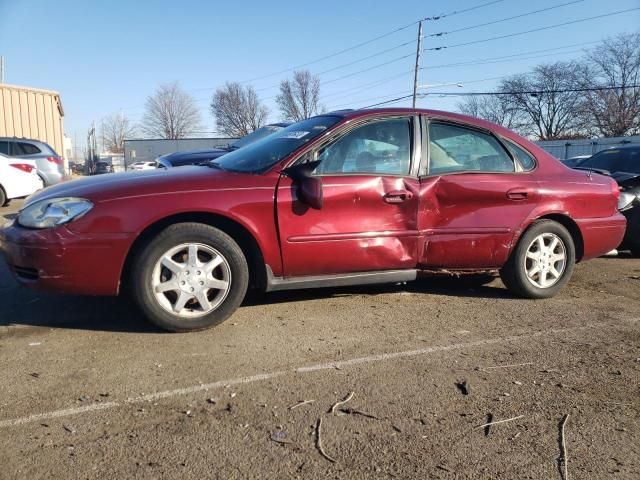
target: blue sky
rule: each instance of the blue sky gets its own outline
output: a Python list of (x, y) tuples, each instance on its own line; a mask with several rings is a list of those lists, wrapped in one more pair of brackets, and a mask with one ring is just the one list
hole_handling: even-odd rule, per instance
[[(5, 56), (7, 83), (57, 90), (61, 95), (66, 114), (65, 125), (67, 135), (83, 138), (91, 121), (121, 111), (137, 122), (142, 115), (145, 100), (160, 83), (177, 81), (196, 98), (202, 112), (204, 131), (214, 131), (214, 123), (208, 105), (213, 90), (228, 80), (243, 81), (268, 76), (251, 82), (271, 110), (270, 120), (280, 120), (274, 100), (278, 82), (291, 73), (269, 75), (320, 58), (406, 25), (421, 18), (479, 5), (489, 0), (408, 0), (384, 1), (362, 0), (326, 0), (322, 2), (210, 1), (142, 1), (0, 0), (0, 54)], [(498, 77), (526, 71), (538, 63), (576, 58), (590, 43), (618, 33), (639, 30), (640, 10), (496, 41), (425, 52), (420, 82), (429, 84), (463, 82), (465, 87), (441, 87), (437, 91), (487, 91), (499, 81)], [(321, 76), (321, 103), (329, 109), (359, 107), (410, 93), (412, 88), (416, 33), (416, 24), (372, 43), (305, 67)], [(463, 43), (631, 8), (640, 7), (640, 0), (586, 0), (570, 5), (516, 19), (437, 37), (425, 38), (425, 48)], [(572, 0), (504, 0), (476, 10), (425, 23), (425, 35), (458, 29), (565, 3)], [(453, 110), (459, 99), (430, 96), (419, 101), (421, 107)], [(523, 55), (490, 63), (449, 67), (444, 65), (512, 55)], [(382, 67), (370, 68), (403, 56), (408, 56)], [(386, 50), (391, 51), (359, 61)]]

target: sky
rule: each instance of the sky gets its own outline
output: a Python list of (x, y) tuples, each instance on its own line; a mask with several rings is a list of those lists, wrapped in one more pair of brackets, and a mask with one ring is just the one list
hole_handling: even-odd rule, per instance
[[(615, 34), (640, 30), (640, 10), (495, 40), (478, 41), (633, 8), (640, 8), (640, 0), (539, 0), (534, 2), (521, 0), (325, 0), (321, 2), (281, 1), (245, 1), (0, 0), (0, 53), (5, 59), (5, 83), (55, 90), (60, 93), (65, 112), (65, 133), (82, 144), (89, 126), (106, 115), (122, 113), (136, 123), (142, 118), (146, 98), (161, 84), (176, 81), (195, 98), (202, 114), (202, 136), (213, 136), (216, 127), (208, 106), (213, 92), (227, 81), (240, 81), (253, 86), (270, 110), (269, 121), (281, 120), (275, 101), (279, 82), (292, 75), (292, 69), (300, 66), (321, 77), (321, 105), (328, 110), (362, 107), (412, 93), (418, 19), (460, 11), (437, 20), (424, 21), (423, 48), (450, 48), (423, 51), (419, 81), (420, 85), (455, 84), (447, 86), (423, 88), (422, 92), (491, 91), (504, 76), (526, 72), (537, 64), (578, 58), (598, 41)], [(429, 95), (418, 100), (418, 107), (455, 110), (460, 98)], [(476, 26), (542, 9), (548, 10), (482, 26)], [(409, 99), (391, 105), (410, 106)], [(452, 32), (441, 36), (427, 36), (442, 32)]]

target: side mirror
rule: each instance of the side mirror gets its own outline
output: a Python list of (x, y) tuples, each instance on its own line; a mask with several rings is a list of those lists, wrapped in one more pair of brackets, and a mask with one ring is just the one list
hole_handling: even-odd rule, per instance
[(323, 191), (321, 178), (310, 175), (315, 169), (319, 165), (320, 161), (313, 161), (292, 166), (287, 168), (282, 171), (283, 174), (289, 176), (293, 180), (297, 187), (297, 194), (300, 201), (315, 209), (321, 209), (323, 204)]
[(321, 178), (317, 177), (307, 177), (299, 181), (297, 191), (299, 199), (314, 209), (320, 210), (323, 205), (323, 191)]

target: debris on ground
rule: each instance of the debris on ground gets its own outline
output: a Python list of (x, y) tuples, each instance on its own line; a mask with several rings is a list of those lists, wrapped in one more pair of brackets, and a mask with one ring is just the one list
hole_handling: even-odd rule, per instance
[(295, 443), (291, 441), (286, 439), (286, 434), (287, 433), (282, 430), (277, 430), (273, 432), (272, 431), (270, 438), (273, 441), (277, 443), (284, 444), (291, 444)]
[(350, 401), (353, 397), (355, 392), (351, 392), (341, 401), (336, 402), (331, 408), (328, 413), (335, 414), (335, 410), (340, 406), (345, 404)]
[(484, 424), (478, 426), (477, 428), (484, 428), (489, 427), (494, 425), (508, 422), (516, 420), (524, 417), (524, 415), (522, 415), (502, 420), (494, 421), (492, 421), (492, 416), (490, 413), (487, 417), (491, 416), (491, 420), (488, 419), (488, 422)]
[[(335, 463), (338, 461), (330, 456), (324, 451), (322, 443), (322, 435), (321, 431), (322, 423), (322, 419), (323, 418), (319, 417), (316, 424), (316, 446), (321, 455), (330, 462)], [(351, 395), (353, 395), (353, 391)]]
[(462, 380), (464, 381), (458, 382), (455, 384), (459, 391), (464, 395), (469, 395), (470, 391), (470, 386), (468, 381), (466, 380)]
[(560, 471), (561, 476), (563, 480), (568, 480), (568, 474), (567, 451), (565, 437), (565, 425), (568, 418), (570, 414), (565, 414), (559, 425), (560, 431), (560, 445), (561, 455), (558, 459), (558, 467)]
[(376, 416), (356, 409), (347, 407), (348, 408), (341, 408), (340, 411), (344, 414), (348, 414), (364, 416), (364, 417), (379, 420), (380, 418)]
[(75, 434), (76, 432), (75, 428), (73, 426), (65, 424), (66, 425), (63, 425), (64, 430), (72, 434)]
[(303, 400), (298, 403), (294, 404), (287, 408), (290, 410), (292, 410), (301, 406), (313, 403), (316, 401), (313, 399), (309, 400)]

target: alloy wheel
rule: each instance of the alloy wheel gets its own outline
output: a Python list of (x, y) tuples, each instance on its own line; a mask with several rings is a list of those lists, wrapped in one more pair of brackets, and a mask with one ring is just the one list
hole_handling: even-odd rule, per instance
[(561, 278), (565, 270), (567, 262), (567, 253), (565, 245), (561, 238), (553, 233), (542, 233), (533, 240), (527, 249), (524, 261), (524, 267), (528, 281), (536, 287), (541, 288), (548, 288), (556, 284)]

